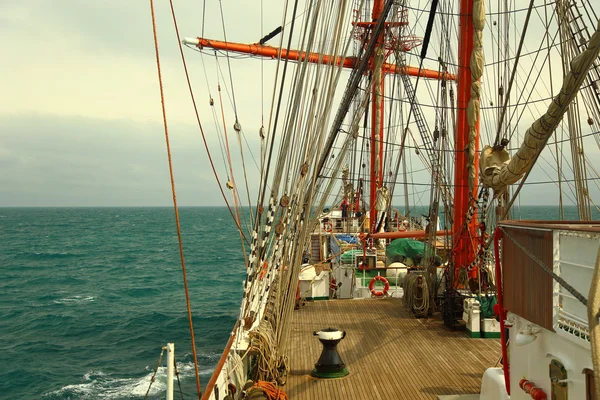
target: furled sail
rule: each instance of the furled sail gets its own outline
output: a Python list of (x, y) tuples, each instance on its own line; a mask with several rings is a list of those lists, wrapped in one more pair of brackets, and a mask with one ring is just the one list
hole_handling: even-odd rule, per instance
[(505, 148), (493, 148), (489, 146), (485, 146), (481, 153), (480, 166), (482, 182), (485, 187), (490, 187), (497, 191), (502, 191), (509, 185), (518, 181), (527, 171), (531, 169), (535, 160), (560, 122), (583, 82), (591, 65), (600, 53), (600, 20), (590, 40), (587, 49), (571, 61), (570, 71), (565, 77), (560, 93), (554, 98), (547, 111), (542, 117), (535, 121), (525, 134), (522, 145), (511, 160)]
[(472, 83), (471, 85), (470, 98), (467, 108), (467, 119), (469, 127), (469, 148), (468, 146), (469, 161), (468, 165), (469, 171), (469, 188), (473, 191), (476, 175), (476, 171), (474, 167), (475, 159), (475, 152), (476, 126), (479, 119), (481, 88), (481, 84), (479, 81), (483, 74), (484, 66), (483, 43), (483, 32), (485, 25), (485, 5), (483, 0), (475, 0), (473, 3), (473, 24), (474, 28), (473, 45), (473, 51), (471, 57), (470, 64)]

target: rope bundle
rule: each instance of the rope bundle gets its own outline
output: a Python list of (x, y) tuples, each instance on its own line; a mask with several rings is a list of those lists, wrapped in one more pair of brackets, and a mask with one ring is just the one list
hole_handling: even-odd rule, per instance
[(289, 398), (287, 394), (282, 389), (277, 387), (274, 383), (266, 381), (260, 381), (260, 380), (255, 383), (249, 379), (244, 386), (245, 396), (243, 396), (244, 399), (253, 400), (288, 400)]
[[(429, 291), (426, 277), (420, 273), (410, 273), (406, 275), (403, 283), (404, 297), (404, 303), (407, 307), (409, 309), (419, 316), (427, 313), (429, 309)], [(419, 278), (421, 278), (421, 282), (419, 285)]]

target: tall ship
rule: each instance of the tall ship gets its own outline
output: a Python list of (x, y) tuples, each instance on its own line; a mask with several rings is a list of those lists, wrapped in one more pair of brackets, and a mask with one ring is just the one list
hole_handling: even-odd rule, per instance
[[(238, 319), (209, 382), (197, 382), (197, 397), (207, 399), (600, 399), (598, 328), (600, 308), (600, 223), (593, 218), (598, 215), (600, 134), (600, 6), (593, 0), (559, 0), (554, 2), (361, 0), (299, 0), (247, 5), (203, 4), (203, 19), (198, 36), (184, 37), (172, 1), (170, 8), (189, 94), (213, 174), (237, 228), (246, 270)], [(167, 140), (168, 94), (164, 92), (154, 4), (151, 0), (157, 63)], [(520, 204), (557, 204), (556, 214), (523, 219)], [(248, 38), (246, 34), (260, 26), (260, 36)], [(193, 343), (193, 317), (187, 301)], [(577, 208), (571, 215), (565, 211), (571, 204)]]

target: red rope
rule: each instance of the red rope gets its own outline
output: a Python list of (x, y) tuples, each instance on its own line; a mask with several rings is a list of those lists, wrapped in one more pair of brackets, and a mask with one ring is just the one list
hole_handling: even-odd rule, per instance
[(184, 256), (182, 241), (180, 222), (177, 203), (173, 169), (167, 122), (160, 62), (154, 5), (153, 0), (150, 0), (151, 12), (156, 58), (159, 84), (160, 88), (161, 104), (168, 160), (173, 200), (179, 247), (186, 301), (187, 310), (192, 346), (198, 396), (199, 399), (201, 395), (201, 390), (194, 334), (191, 307), (188, 289)]
[(281, 389), (275, 386), (273, 383), (265, 381), (257, 381), (253, 386), (259, 388), (263, 391), (266, 396), (268, 400), (289, 400), (288, 395)]

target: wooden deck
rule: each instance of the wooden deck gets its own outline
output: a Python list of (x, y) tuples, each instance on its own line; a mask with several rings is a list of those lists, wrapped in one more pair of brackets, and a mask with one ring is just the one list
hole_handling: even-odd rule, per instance
[[(355, 399), (359, 400), (376, 399), (436, 399), (437, 395), (468, 394), (479, 393), (482, 375), (486, 368), (495, 366), (501, 354), (499, 339), (472, 339), (464, 332), (454, 332), (446, 328), (440, 318), (416, 319), (405, 308), (401, 299), (366, 299), (362, 300), (337, 300), (312, 302), (302, 309), (294, 312), (289, 343), (289, 353), (290, 372), (284, 388), (291, 399)], [(320, 380), (310, 377), (310, 373), (319, 357), (322, 347), (312, 331), (332, 327), (347, 331), (347, 335), (338, 346), (338, 350), (351, 374), (343, 378), (330, 380)]]

